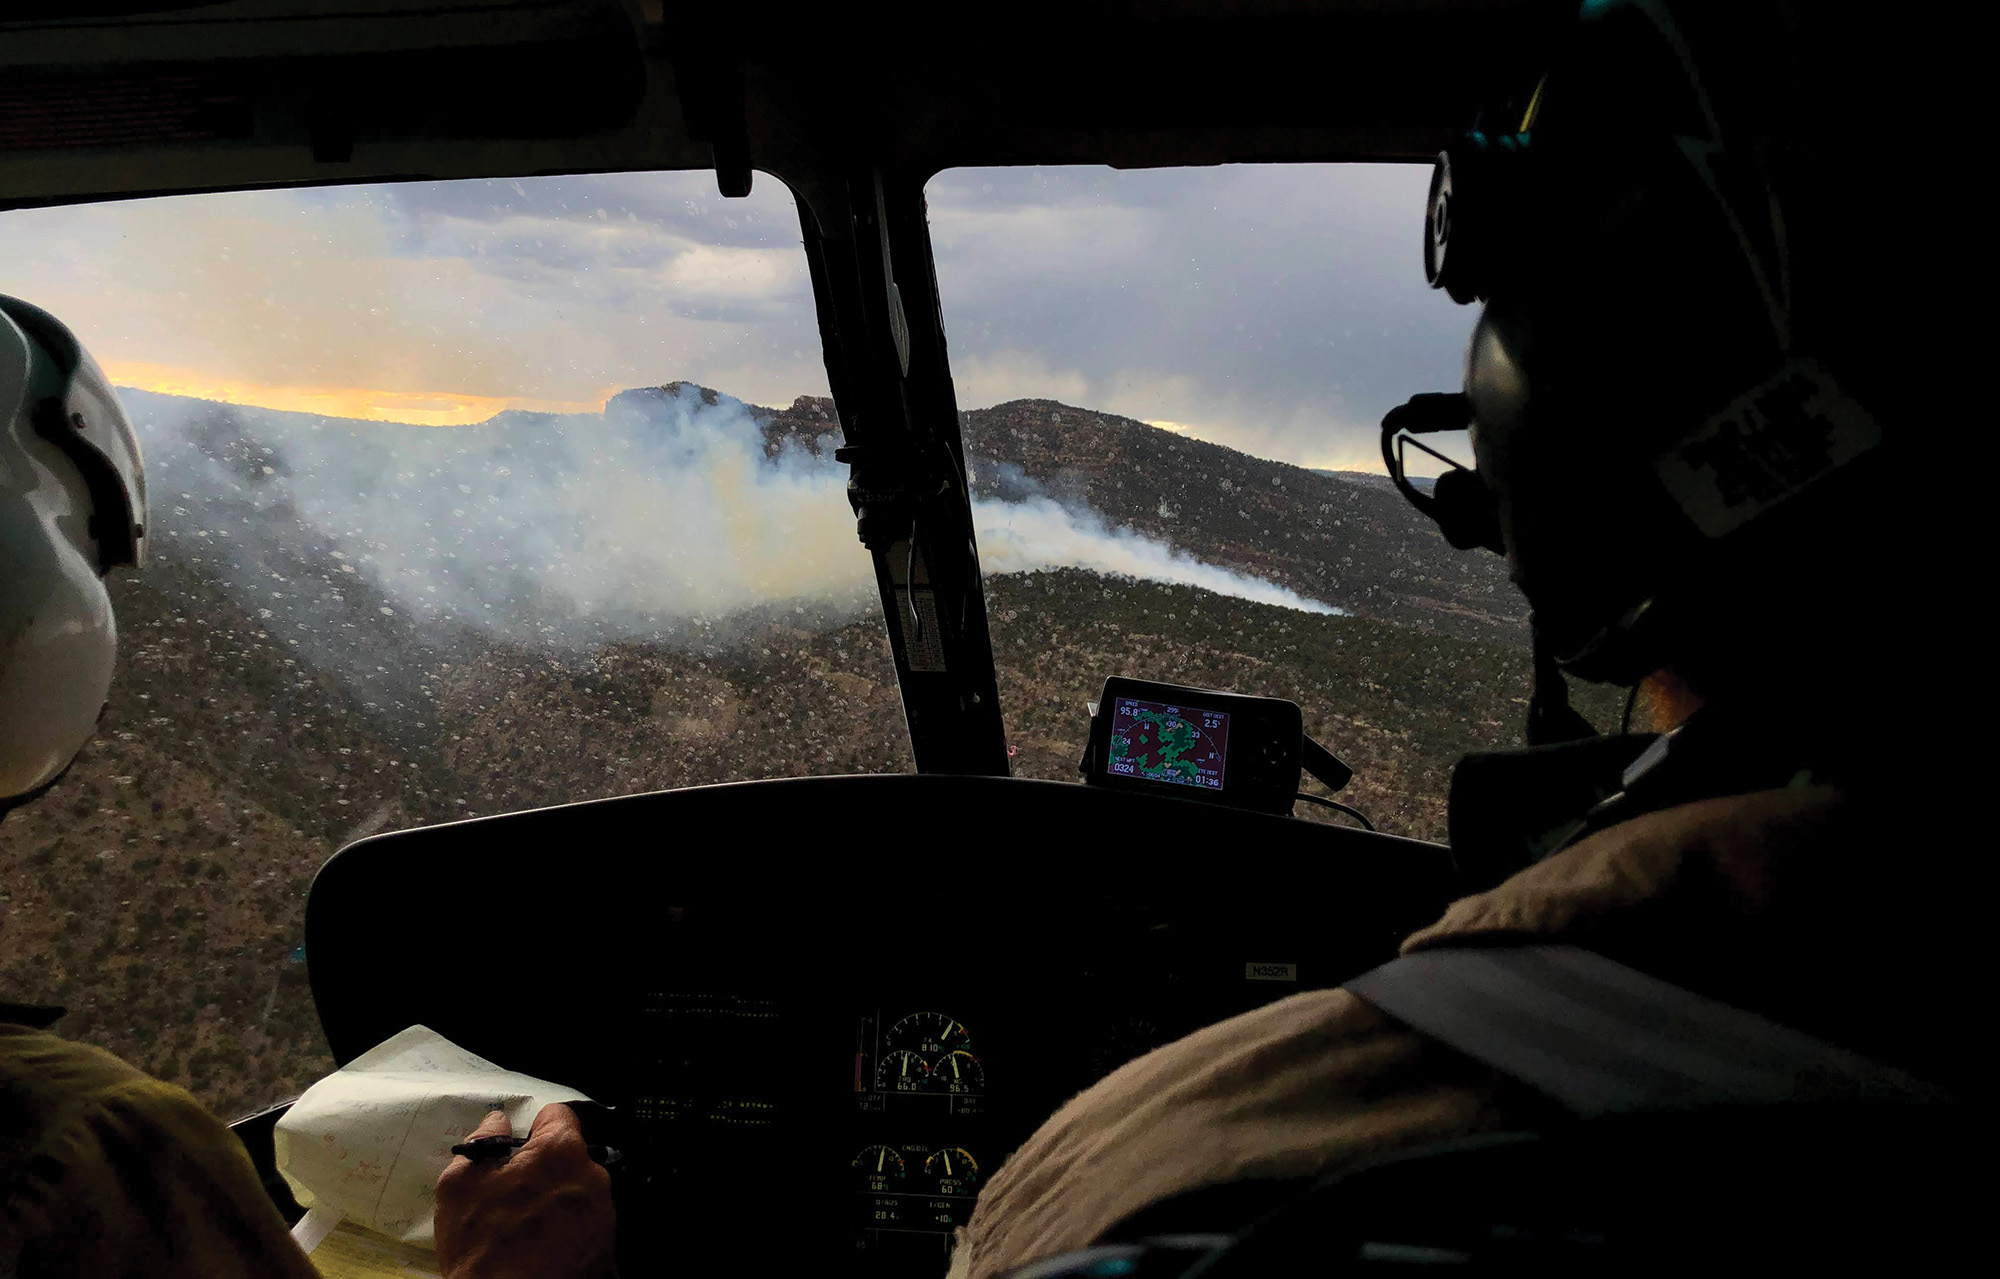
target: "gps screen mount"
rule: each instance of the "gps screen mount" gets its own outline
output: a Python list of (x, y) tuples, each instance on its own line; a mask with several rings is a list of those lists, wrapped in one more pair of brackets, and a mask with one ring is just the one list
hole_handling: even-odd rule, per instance
[(1293, 702), (1114, 676), (1107, 679), (1092, 711), (1089, 741), (1079, 766), (1086, 783), (1281, 815), (1291, 814), (1305, 772), (1337, 792), (1352, 778), (1351, 769), (1304, 733), (1301, 709)]

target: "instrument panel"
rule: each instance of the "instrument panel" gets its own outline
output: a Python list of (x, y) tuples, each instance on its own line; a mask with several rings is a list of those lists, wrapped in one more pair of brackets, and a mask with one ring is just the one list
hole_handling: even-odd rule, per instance
[(857, 1139), (871, 1138), (849, 1161), (851, 1202), (859, 1252), (880, 1252), (897, 1246), (882, 1236), (904, 1234), (946, 1236), (969, 1219), (984, 1174), (999, 1157), (987, 1112), (987, 1070), (971, 1027), (954, 1014), (933, 1007), (907, 1011), (874, 1009), (857, 1020), (854, 1062), (854, 1099)]
[[(621, 1274), (684, 1275), (690, 1267), (896, 1279), (942, 1279), (952, 1238), (1006, 1159), (1063, 1103), (1131, 1058), (1204, 1025), (1305, 989), (1335, 984), (1393, 955), (1395, 943), (1450, 900), (1450, 865), (1437, 846), (1256, 814), (1069, 785), (982, 778), (877, 777), (760, 783), (635, 797), (374, 837), (347, 848), (321, 871), (308, 904), (307, 939), (315, 995), (335, 1058), (344, 1061), (417, 1022), (508, 1068), (572, 1085), (606, 1106), (601, 1137), (627, 1153), (615, 1176)], [(436, 922), (462, 915), (465, 884), (495, 881), (537, 884), (533, 927), (500, 946), (469, 946)], [(927, 874), (882, 876), (877, 845), (827, 837), (845, 829), (887, 832), (954, 855), (924, 860)], [(943, 910), (951, 919), (950, 946), (856, 945), (856, 938), (899, 938)], [(755, 856), (720, 856), (702, 842), (735, 830)], [(1217, 854), (1167, 862), (1153, 851), (1158, 842)]]
[[(624, 1096), (604, 1096), (629, 1126), (611, 1139), (632, 1153), (618, 1185), (621, 1217), (706, 1232), (709, 1237), (789, 1246), (805, 1240), (839, 1241), (838, 1259), (822, 1258), (822, 1270), (883, 1279), (941, 1279), (956, 1230), (969, 1222), (988, 1178), (1061, 1103), (1134, 1056), (1219, 1018), (1295, 992), (1313, 978), (1314, 966), (1169, 944), (1174, 929), (1147, 928), (1147, 937), (1119, 933), (1119, 954), (967, 964), (950, 969), (879, 970), (870, 977), (881, 993), (862, 1001), (793, 986), (653, 990), (641, 1001), (639, 1053)], [(703, 931), (701, 911), (681, 910), (665, 954), (683, 947), (727, 962), (676, 965), (743, 974), (757, 967), (742, 952), (741, 920), (727, 914)], [(666, 1257), (638, 1242), (625, 1268), (632, 1273), (666, 1272)]]
[(747, 1236), (769, 1207), (784, 1205), (793, 1226), (802, 1200), (839, 1233), (862, 1274), (941, 1275), (953, 1231), (968, 1221), (984, 1180), (1022, 1136), (1023, 1108), (995, 1099), (982, 1037), (951, 1003), (882, 1003), (846, 1016), (837, 1041), (825, 1016), (782, 997), (735, 991), (652, 991), (644, 1000), (637, 1040), (642, 1046), (637, 1095), (612, 1110), (627, 1127), (616, 1135), (632, 1153), (622, 1187), (625, 1210), (654, 1219), (679, 1215)]

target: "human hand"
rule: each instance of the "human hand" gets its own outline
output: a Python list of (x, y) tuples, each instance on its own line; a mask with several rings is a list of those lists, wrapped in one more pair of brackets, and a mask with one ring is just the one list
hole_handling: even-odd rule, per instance
[[(598, 1279), (615, 1274), (613, 1209), (608, 1172), (589, 1157), (578, 1119), (568, 1106), (558, 1103), (543, 1106), (533, 1122), (528, 1140), (504, 1161), (484, 1162), (456, 1156), (441, 1175), (437, 1187), (435, 1237), (440, 1273), (447, 1279)], [(512, 1133), (506, 1114), (496, 1109), (467, 1139)]]

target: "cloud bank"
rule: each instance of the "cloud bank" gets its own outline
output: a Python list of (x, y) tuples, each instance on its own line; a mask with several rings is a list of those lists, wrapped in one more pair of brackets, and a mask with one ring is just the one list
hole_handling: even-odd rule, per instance
[(1121, 171), (1093, 168), (959, 170), (933, 178), (927, 194), (955, 378), (962, 405), (1044, 396), (1143, 420), (1171, 422), (1186, 432), (1254, 454), (1307, 466), (1380, 471), (1376, 432), (1382, 414), (1415, 392), (1456, 388), (1474, 313), (1425, 285), (1419, 252), (1429, 169), (1411, 165), (1300, 165)]
[[(782, 183), (762, 178), (746, 201), (721, 200), (708, 173), (656, 173), (230, 193), (9, 212), (0, 217), (10, 252), (3, 288), (61, 314), (123, 383), (315, 413), (440, 424), (476, 422), (505, 407), (594, 412), (615, 389), (656, 382), (666, 370), (770, 404), (827, 390), (796, 209)], [(1414, 392), (1455, 386), (1472, 313), (1424, 286), (1418, 253), (1426, 174), (1422, 166), (1318, 165), (1131, 171), (1084, 168), (952, 171), (935, 178), (926, 193), (961, 406), (1040, 396), (1179, 427), (1248, 452), (1310, 466), (1380, 469), (1372, 433), (1382, 413)]]
[[(714, 194), (713, 175), (673, 173), (392, 185), (200, 195), (9, 212), (0, 216), (10, 253), (2, 290), (27, 298), (63, 317), (120, 383), (274, 407), (394, 420), (477, 421), (504, 407), (598, 408), (616, 389), (658, 381), (662, 370), (681, 370), (767, 403), (825, 391), (825, 375), (795, 206), (781, 184), (765, 181), (747, 201), (726, 202)], [(406, 410), (418, 398), (463, 406), (459, 414), (424, 419)]]

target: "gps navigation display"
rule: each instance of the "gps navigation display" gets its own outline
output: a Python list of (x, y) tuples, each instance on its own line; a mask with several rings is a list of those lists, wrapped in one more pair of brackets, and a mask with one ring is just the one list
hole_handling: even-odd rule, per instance
[(1216, 790), (1223, 789), (1229, 713), (1177, 706), (1165, 703), (1122, 697), (1115, 699), (1106, 769), (1111, 774)]

